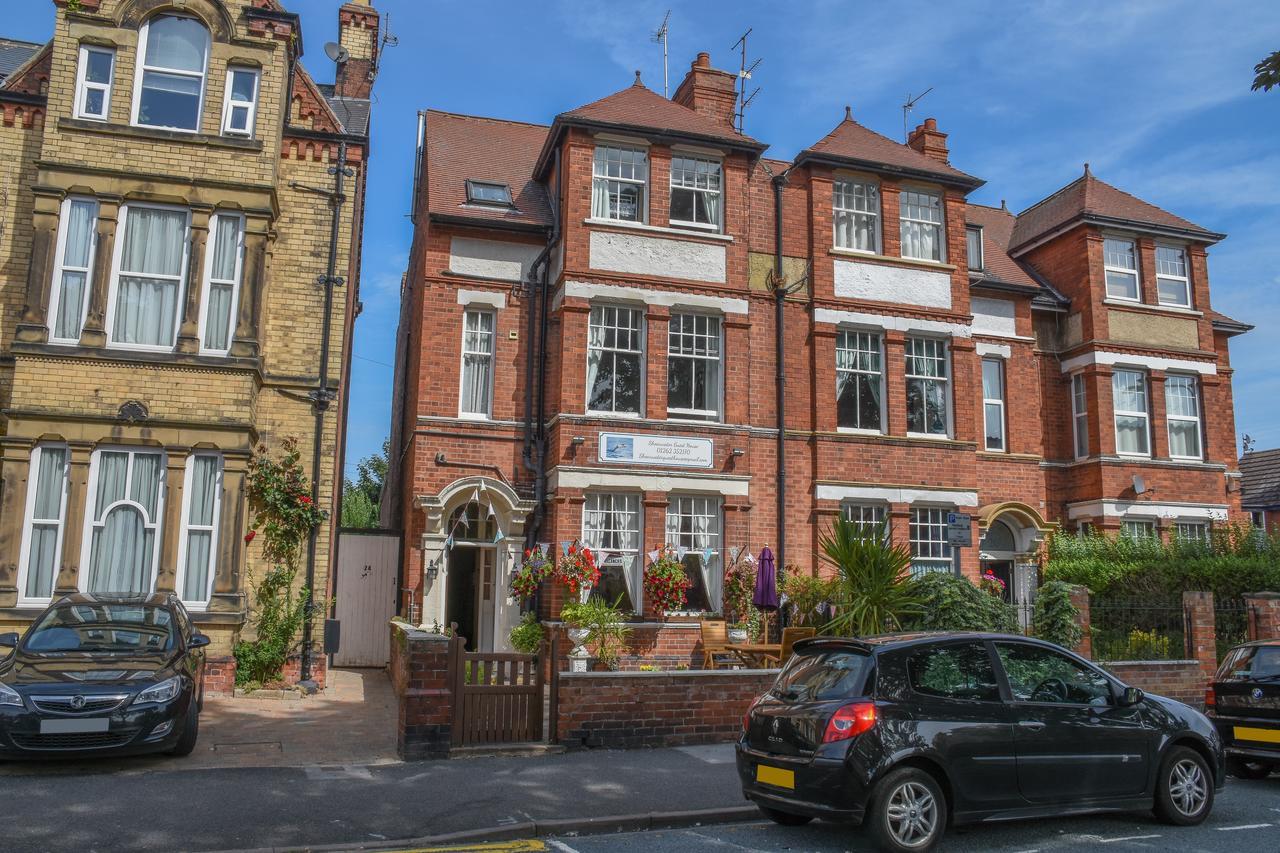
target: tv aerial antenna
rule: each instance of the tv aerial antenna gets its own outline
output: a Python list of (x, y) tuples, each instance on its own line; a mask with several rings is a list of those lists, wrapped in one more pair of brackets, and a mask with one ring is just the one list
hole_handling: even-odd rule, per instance
[(747, 54), (747, 42), (753, 28), (749, 28), (730, 49), (736, 49), (740, 48), (741, 60), (739, 75), (738, 107), (735, 114), (736, 129), (739, 133), (743, 133), (744, 118), (746, 110), (761, 90), (758, 86), (747, 96), (747, 81), (751, 79), (754, 71), (762, 63), (762, 58), (757, 58), (748, 67)]
[(670, 10), (668, 10), (661, 25), (651, 36), (651, 41), (655, 43), (661, 42), (663, 47), (663, 64), (664, 96), (669, 98), (668, 57), (668, 45)]
[(908, 120), (909, 113), (914, 110), (916, 104), (928, 94), (932, 91), (933, 87), (930, 87), (918, 95), (914, 96), (908, 93), (906, 102), (902, 105), (903, 113), (904, 142), (908, 139), (909, 135)]

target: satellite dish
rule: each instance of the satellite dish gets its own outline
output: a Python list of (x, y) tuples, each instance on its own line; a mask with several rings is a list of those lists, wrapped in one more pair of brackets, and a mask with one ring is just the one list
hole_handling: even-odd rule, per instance
[(324, 45), (324, 49), (326, 54), (330, 60), (336, 63), (342, 63), (347, 61), (350, 55), (348, 50), (337, 43), (329, 42)]
[(1140, 495), (1146, 492), (1147, 489), (1144, 478), (1139, 474), (1135, 474), (1133, 477), (1133, 489), (1136, 494)]

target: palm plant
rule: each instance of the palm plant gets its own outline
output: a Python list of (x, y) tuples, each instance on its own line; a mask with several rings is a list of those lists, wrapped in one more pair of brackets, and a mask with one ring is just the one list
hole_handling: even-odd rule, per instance
[(822, 556), (838, 571), (832, 586), (838, 615), (824, 628), (825, 632), (849, 636), (867, 636), (898, 630), (921, 610), (920, 599), (910, 573), (911, 553), (906, 547), (892, 543), (887, 532), (887, 525), (866, 525), (838, 518), (829, 531), (819, 539)]

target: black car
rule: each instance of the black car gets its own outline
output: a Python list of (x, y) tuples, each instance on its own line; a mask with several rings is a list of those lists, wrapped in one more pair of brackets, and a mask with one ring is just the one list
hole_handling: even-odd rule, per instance
[(924, 852), (935, 845), (948, 824), (1058, 815), (1088, 811), (1152, 809), (1161, 820), (1188, 826), (1205, 820), (1226, 778), (1221, 740), (1209, 719), (1188, 706), (1128, 687), (1089, 662), (1057, 646), (1025, 637), (988, 634), (898, 634), (855, 640), (822, 637), (802, 641), (768, 693), (758, 698), (744, 717), (744, 733), (737, 746), (737, 766), (745, 796), (778, 824), (800, 825), (816, 817), (862, 822), (883, 850)]
[(77, 594), (59, 599), (36, 619), (20, 640), (16, 633), (0, 635), (0, 646), (12, 649), (0, 663), (0, 758), (17, 759), (95, 755), (132, 755), (156, 752), (189, 755), (197, 742), (205, 651), (210, 640), (193, 627), (188, 613), (175, 595), (124, 596)]
[(1224, 659), (1205, 698), (1207, 713), (1216, 725), (1226, 749), (1228, 772), (1240, 778), (1261, 779), (1280, 769), (1280, 638), (1244, 644), (1233, 648)]

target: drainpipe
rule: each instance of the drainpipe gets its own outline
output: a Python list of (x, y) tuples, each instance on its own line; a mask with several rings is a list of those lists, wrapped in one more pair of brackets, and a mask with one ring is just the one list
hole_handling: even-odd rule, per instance
[(775, 340), (777, 435), (776, 455), (777, 459), (776, 487), (777, 497), (777, 568), (780, 572), (785, 569), (786, 529), (785, 515), (787, 503), (786, 496), (785, 433), (785, 373), (784, 364), (785, 342), (784, 330), (786, 289), (783, 270), (782, 222), (783, 200), (782, 194), (790, 169), (773, 178), (775, 227), (774, 297), (775, 301)]
[[(545, 505), (547, 490), (547, 474), (546, 469), (548, 440), (545, 417), (546, 399), (546, 378), (549, 347), (547, 343), (550, 305), (550, 277), (551, 251), (560, 239), (560, 202), (563, 179), (560, 150), (554, 152), (554, 164), (556, 180), (551, 206), (553, 218), (552, 231), (550, 235), (542, 268), (540, 303), (540, 317), (537, 354), (539, 362), (537, 374), (537, 419), (535, 499), (534, 518), (526, 537), (532, 544), (540, 532), (545, 513)], [(534, 354), (531, 349), (530, 360)]]

